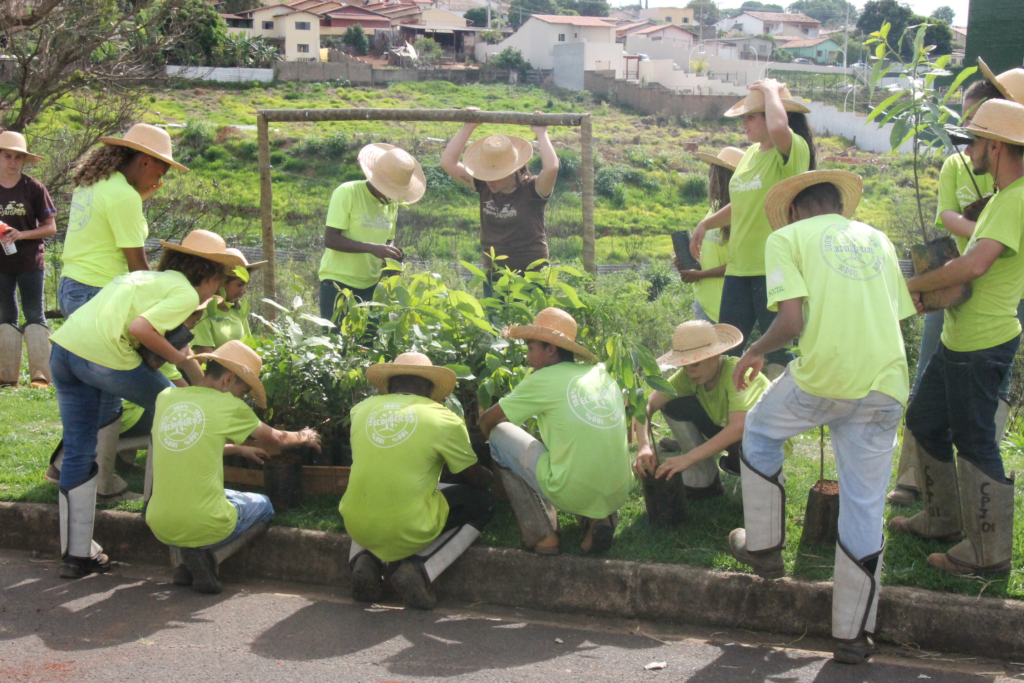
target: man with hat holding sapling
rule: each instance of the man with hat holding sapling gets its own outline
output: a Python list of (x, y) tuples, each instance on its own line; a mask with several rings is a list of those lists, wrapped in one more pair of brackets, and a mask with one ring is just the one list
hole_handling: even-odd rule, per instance
[(811, 171), (780, 182), (768, 193), (764, 207), (773, 231), (766, 248), (768, 305), (778, 313), (765, 335), (751, 345), (734, 369), (733, 382), (741, 390), (760, 374), (767, 354), (799, 336), (801, 354), (767, 390), (746, 417), (741, 460), (741, 476), (745, 526), (729, 534), (729, 553), (764, 578), (781, 578), (785, 572), (782, 553), (785, 541), (784, 441), (816, 427), (828, 424), (832, 436), (840, 490), (840, 506), (833, 593), (833, 632), (836, 662), (859, 663), (867, 659), (873, 646), (883, 550), (883, 512), (898, 427), (909, 392), (909, 380), (900, 320), (916, 313), (899, 267), (895, 249), (883, 232), (850, 219), (863, 193), (860, 176), (846, 171)]
[[(427, 356), (412, 351), (399, 355), (392, 363), (376, 363), (367, 370), (367, 378), (381, 394), (362, 401), (351, 410), (352, 467), (348, 487), (338, 507), (352, 540), (349, 562), (353, 572), (353, 599), (373, 603), (382, 599), (384, 563), (398, 563), (390, 582), (408, 606), (430, 610), (437, 601), (430, 584), (473, 544), (492, 514), (491, 473), (478, 464), (464, 422), (443, 404), (456, 385), (456, 375), (450, 369), (433, 365)], [(438, 484), (444, 464), (453, 473), (462, 473), (467, 485)]]
[(223, 456), (240, 455), (261, 464), (269, 457), (263, 447), (288, 448), (305, 445), (320, 450), (320, 437), (312, 428), (290, 433), (276, 430), (261, 422), (243, 399), (250, 395), (257, 407), (266, 408), (266, 395), (259, 378), (262, 367), (260, 356), (239, 341), (230, 341), (213, 352), (196, 356), (196, 360), (207, 362), (206, 374), (195, 386), (165, 389), (157, 398), (153, 424), (153, 492), (145, 513), (146, 522), (159, 541), (171, 546), (175, 570), (173, 583), (205, 593), (219, 593), (222, 589), (217, 570), (221, 563), (265, 531), (274, 511), (267, 496), (223, 489)]
[(319, 270), (320, 286), (320, 316), (338, 325), (345, 314), (346, 306), (342, 291), (347, 290), (359, 301), (371, 301), (386, 259), (402, 260), (402, 250), (393, 245), (399, 203), (412, 204), (420, 200), (425, 192), (426, 180), (419, 163), (405, 150), (386, 143), (371, 143), (360, 150), (357, 159), (367, 180), (346, 182), (334, 190), (328, 209), (324, 239), (325, 249)]
[[(611, 548), (619, 508), (625, 503), (634, 484), (628, 451), (624, 402), (616, 381), (598, 364), (595, 355), (576, 342), (577, 323), (569, 313), (553, 307), (538, 312), (532, 325), (514, 325), (503, 331), (507, 338), (527, 341), (526, 363), (533, 369), (511, 392), (482, 414), (477, 425), (489, 439), (492, 456), (518, 522), (524, 547), (540, 554), (558, 554), (559, 542), (556, 509), (578, 516), (582, 532), (581, 548), (584, 553), (601, 553)], [(532, 416), (537, 418), (542, 441), (537, 440), (519, 426)]]

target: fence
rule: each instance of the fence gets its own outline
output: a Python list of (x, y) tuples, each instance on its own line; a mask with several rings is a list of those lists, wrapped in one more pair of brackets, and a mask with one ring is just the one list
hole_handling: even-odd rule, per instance
[(167, 65), (166, 72), (169, 77), (174, 77), (199, 80), (208, 80), (218, 82), (270, 82), (274, 80), (275, 70), (270, 69), (179, 66)]
[[(176, 66), (166, 66), (166, 72), (169, 77), (224, 82), (270, 82), (274, 81), (299, 82), (319, 82), (335, 80), (346, 80), (355, 85), (385, 85), (391, 83), (414, 81), (448, 81), (460, 85), (476, 83), (508, 83), (510, 71), (501, 69), (430, 69), (392, 68), (378, 69), (369, 64), (355, 60), (325, 62), (278, 62), (270, 69)], [(530, 72), (526, 80), (538, 82), (546, 76), (547, 72)]]

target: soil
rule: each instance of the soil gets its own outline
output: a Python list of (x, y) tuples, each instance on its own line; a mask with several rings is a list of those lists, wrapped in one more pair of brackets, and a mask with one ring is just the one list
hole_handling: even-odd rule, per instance
[(833, 480), (820, 480), (811, 488), (815, 491), (822, 494), (831, 496), (839, 494), (839, 489), (838, 482)]

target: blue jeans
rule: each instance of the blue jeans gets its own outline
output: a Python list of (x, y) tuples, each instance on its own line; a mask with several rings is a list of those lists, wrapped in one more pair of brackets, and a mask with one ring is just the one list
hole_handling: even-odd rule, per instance
[(66, 319), (76, 310), (96, 296), (102, 288), (84, 284), (67, 277), (60, 277), (57, 294), (59, 307)]
[(544, 500), (555, 505), (547, 497), (540, 486), (536, 471), (539, 460), (547, 451), (546, 446), (521, 428), (506, 421), (496, 426), (489, 435), (489, 443), (492, 460), (500, 466), (510, 470), (522, 479)]
[(941, 343), (925, 369), (918, 388), (907, 410), (906, 424), (922, 448), (939, 461), (952, 462), (954, 444), (957, 453), (997, 481), (1005, 481), (1005, 475), (995, 430), (995, 414), (998, 406), (999, 388), (1010, 371), (1021, 338), (1016, 337), (998, 346), (970, 352), (957, 352), (949, 350)]
[(19, 317), (19, 311), (15, 294), (20, 293), (21, 303), (26, 325), (36, 324), (46, 326), (44, 314), (44, 293), (45, 271), (32, 271), (17, 273), (0, 273), (0, 324), (10, 324), (18, 327)]
[(237, 509), (237, 520), (235, 528), (229, 536), (221, 541), (204, 547), (204, 549), (213, 549), (224, 545), (232, 541), (253, 526), (262, 522), (268, 522), (274, 517), (274, 510), (269, 498), (262, 494), (241, 492), (225, 489), (227, 500)]
[[(718, 323), (734, 325), (742, 334), (744, 343), (726, 352), (727, 355), (740, 356), (749, 342), (750, 335), (756, 323), (761, 335), (765, 334), (777, 315), (767, 309), (767, 293), (765, 276), (735, 276), (725, 275)], [(786, 348), (766, 354), (766, 363), (786, 365), (796, 357)]]
[(84, 482), (88, 477), (96, 457), (97, 431), (120, 414), (122, 397), (153, 413), (156, 397), (164, 389), (173, 385), (163, 374), (144, 363), (132, 370), (116, 370), (85, 360), (55, 343), (52, 347), (50, 362), (62, 422), (65, 451), (59, 486), (68, 490)]
[(335, 326), (329, 331), (338, 332), (338, 326), (345, 316), (345, 309), (340, 310), (336, 307), (338, 302), (345, 303), (344, 297), (339, 298), (343, 289), (349, 289), (359, 301), (372, 301), (377, 284), (367, 288), (356, 288), (338, 281), (330, 280), (322, 280), (320, 286), (320, 295), (319, 299), (320, 317), (334, 322)]

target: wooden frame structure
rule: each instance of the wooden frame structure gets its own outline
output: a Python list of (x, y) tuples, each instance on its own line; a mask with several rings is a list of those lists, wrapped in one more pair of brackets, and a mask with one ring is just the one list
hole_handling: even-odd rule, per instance
[[(484, 123), (532, 126), (563, 126), (580, 128), (581, 159), (583, 260), (585, 271), (596, 275), (596, 244), (594, 218), (594, 169), (592, 120), (589, 113), (549, 114), (432, 109), (350, 108), (346, 109), (263, 109), (257, 111), (258, 163), (260, 178), (260, 205), (263, 258), (268, 262), (263, 271), (264, 297), (276, 299), (276, 263), (272, 212), (273, 196), (271, 178), (269, 122), (384, 121)], [(269, 319), (273, 319), (276, 310), (267, 304), (264, 311)]]

